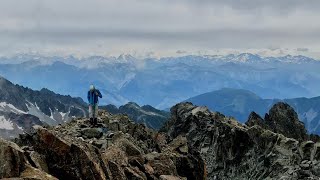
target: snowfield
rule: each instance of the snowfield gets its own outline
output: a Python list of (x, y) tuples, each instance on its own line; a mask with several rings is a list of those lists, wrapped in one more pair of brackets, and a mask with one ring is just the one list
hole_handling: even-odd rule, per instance
[(27, 113), (23, 111), (18, 109), (14, 106), (11, 104), (9, 104), (5, 102), (0, 102), (0, 111), (10, 112), (10, 111), (14, 113), (21, 114), (27, 114)]
[(14, 130), (13, 123), (9, 120), (5, 119), (5, 117), (4, 116), (0, 116), (0, 129), (13, 130)]

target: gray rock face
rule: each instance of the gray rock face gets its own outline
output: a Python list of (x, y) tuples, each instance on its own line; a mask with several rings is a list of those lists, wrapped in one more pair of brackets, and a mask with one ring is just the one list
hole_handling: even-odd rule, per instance
[[(319, 179), (319, 169), (318, 148), (320, 143), (315, 143), (311, 141), (299, 141), (295, 139), (286, 137), (282, 134), (276, 133), (256, 125), (250, 127), (243, 125), (232, 119), (215, 112), (209, 112), (206, 108), (193, 106), (191, 103), (182, 103), (171, 108), (172, 117), (163, 130), (166, 130), (171, 138), (175, 138), (182, 135), (186, 135), (188, 142), (188, 148), (192, 151), (200, 153), (201, 157), (205, 161), (207, 177), (209, 179), (302, 179), (306, 178), (313, 179)], [(291, 123), (295, 123), (296, 118), (296, 114), (289, 108), (285, 105), (281, 105), (272, 109), (268, 121), (275, 121), (283, 128), (288, 127), (292, 127), (291, 125), (283, 126), (283, 122)], [(303, 139), (303, 134), (296, 137)], [(305, 132), (300, 129), (298, 132)], [(258, 122), (262, 121), (261, 118)], [(298, 127), (304, 127), (299, 125)]]
[(270, 110), (268, 115), (266, 115), (265, 119), (267, 125), (271, 128), (273, 132), (280, 133), (288, 137), (294, 138), (298, 140), (306, 140), (307, 138), (307, 132), (305, 128), (303, 122), (299, 121), (297, 113), (295, 112), (293, 108), (288, 105), (288, 104), (280, 102), (280, 103), (275, 104)]
[(25, 165), (27, 161), (23, 153), (23, 150), (15, 144), (11, 142), (6, 141), (0, 138), (0, 178), (17, 177), (18, 177), (23, 170)]
[(38, 179), (57, 180), (57, 179), (43, 171), (32, 167), (34, 164), (30, 156), (25, 154), (25, 151), (21, 149), (18, 145), (12, 142), (7, 141), (0, 138), (0, 178), (11, 178), (15, 177), (18, 179)]
[(245, 124), (249, 126), (259, 125), (260, 126), (267, 129), (268, 127), (265, 123), (264, 119), (262, 119), (259, 115), (254, 112), (252, 112), (249, 116), (248, 120)]
[(247, 122), (246, 121), (246, 125), (251, 126), (258, 125), (263, 128), (268, 129), (274, 132), (283, 134), (284, 136), (292, 138), (299, 140), (306, 140), (309, 138), (306, 130), (303, 123), (299, 121), (298, 116), (294, 109), (287, 104), (282, 102), (276, 104), (270, 109), (269, 114), (265, 114), (265, 119), (263, 120), (260, 116), (253, 112), (251, 113)]

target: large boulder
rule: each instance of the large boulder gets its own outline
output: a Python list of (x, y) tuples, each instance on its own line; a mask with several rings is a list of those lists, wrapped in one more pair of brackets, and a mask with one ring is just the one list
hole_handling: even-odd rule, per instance
[(153, 170), (155, 176), (166, 175), (178, 175), (178, 174), (175, 163), (174, 162), (172, 159), (172, 156), (169, 154), (149, 153), (151, 154), (146, 154), (145, 157), (147, 164), (151, 166)]
[(27, 153), (16, 144), (12, 142), (7, 141), (0, 138), (0, 177), (1, 179), (5, 178), (16, 179), (35, 179), (52, 180), (56, 180), (58, 179), (41, 170), (31, 165), (35, 165), (28, 153)]
[(106, 176), (104, 172), (100, 162), (98, 156), (95, 152), (93, 147), (82, 143), (73, 138), (68, 139), (59, 137), (58, 135), (51, 131), (41, 127), (37, 127), (35, 134), (32, 136), (27, 136), (22, 140), (21, 144), (32, 146), (35, 151), (44, 156), (48, 169), (49, 173), (60, 179), (106, 179)]
[(20, 177), (25, 180), (33, 179), (38, 180), (58, 180), (58, 179), (49, 174), (46, 173), (42, 171), (41, 170), (31, 166), (27, 166), (25, 170), (21, 173)]
[(24, 156), (24, 152), (19, 146), (14, 143), (4, 140), (0, 138), (0, 178), (2, 178), (19, 177), (25, 168), (27, 161), (26, 157)]
[(90, 138), (96, 138), (98, 139), (102, 137), (103, 133), (101, 128), (85, 128), (81, 130), (81, 134), (86, 138), (92, 139)]

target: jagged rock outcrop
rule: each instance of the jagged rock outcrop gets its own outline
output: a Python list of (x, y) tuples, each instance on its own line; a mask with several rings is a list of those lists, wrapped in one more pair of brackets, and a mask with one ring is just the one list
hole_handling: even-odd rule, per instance
[(134, 179), (143, 180), (152, 179), (156, 180), (161, 179), (197, 179), (201, 180), (205, 178), (205, 167), (204, 163), (199, 155), (190, 151), (187, 147), (187, 142), (185, 137), (180, 137), (168, 143), (166, 134), (156, 132), (140, 124), (136, 124), (127, 117), (122, 115), (114, 115), (101, 111), (99, 114), (99, 126), (94, 128), (90, 127), (88, 119), (77, 119), (65, 124), (47, 128), (40, 126), (34, 126), (32, 131), (17, 138), (14, 143), (0, 144), (0, 164), (8, 168), (0, 169), (0, 177), (4, 178), (23, 177), (34, 175), (39, 179), (50, 179), (43, 176), (50, 174), (50, 178), (67, 179), (94, 179), (99, 180), (109, 179), (118, 180)]
[[(319, 179), (320, 175), (320, 165), (319, 152), (320, 142), (316, 143), (311, 141), (299, 141), (295, 139), (286, 137), (282, 134), (273, 132), (269, 130), (256, 125), (250, 127), (239, 123), (233, 119), (216, 112), (210, 112), (206, 107), (197, 107), (190, 103), (181, 103), (171, 108), (172, 118), (162, 130), (167, 132), (170, 138), (174, 139), (180, 136), (184, 136), (187, 138), (189, 151), (199, 152), (206, 165), (206, 171), (208, 179), (291, 179)], [(284, 118), (287, 114), (289, 119), (295, 120), (295, 114), (291, 112), (289, 107), (284, 108), (281, 106), (272, 109), (270, 120), (277, 120), (277, 118)], [(282, 126), (283, 119), (277, 124)], [(277, 114), (278, 108), (280, 108), (280, 114)], [(293, 121), (287, 121), (288, 124)], [(290, 125), (285, 127), (292, 127)]]
[(298, 140), (306, 140), (307, 138), (307, 132), (305, 128), (303, 123), (299, 120), (297, 113), (295, 112), (293, 108), (286, 103), (281, 102), (276, 104), (270, 109), (269, 114), (270, 115), (266, 115), (265, 120), (269, 126), (272, 130), (274, 132), (281, 133), (288, 137), (294, 138)]
[(287, 104), (282, 102), (276, 104), (270, 109), (269, 114), (266, 114), (264, 120), (257, 114), (254, 112), (251, 113), (247, 122), (246, 121), (246, 125), (251, 126), (258, 125), (263, 128), (268, 129), (274, 132), (283, 134), (284, 136), (292, 138), (299, 140), (307, 140), (308, 138), (307, 132), (305, 128), (303, 123), (298, 119), (298, 116), (294, 109)]
[(56, 178), (39, 169), (33, 167), (29, 160), (30, 159), (32, 159), (24, 153), (26, 152), (19, 147), (19, 146), (12, 142), (7, 141), (0, 138), (0, 179), (4, 178), (19, 177), (22, 179), (38, 179), (57, 180)]
[(257, 113), (253, 112), (252, 111), (248, 118), (247, 122), (245, 124), (249, 126), (259, 125), (260, 126), (267, 129), (268, 127), (265, 123), (264, 119), (261, 118)]
[(11, 142), (6, 141), (2, 139), (0, 139), (0, 178), (4, 178), (12, 176), (14, 177), (18, 177), (21, 173), (25, 167), (25, 163), (27, 162), (23, 152), (17, 145)]

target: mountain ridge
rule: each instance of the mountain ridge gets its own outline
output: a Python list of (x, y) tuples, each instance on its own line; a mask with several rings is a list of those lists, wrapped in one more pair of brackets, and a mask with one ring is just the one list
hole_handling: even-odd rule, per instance
[[(245, 62), (248, 60), (253, 59), (267, 61), (279, 59), (285, 62), (299, 62), (297, 61), (288, 61), (288, 59), (297, 60), (302, 59), (302, 62), (317, 61), (317, 59), (306, 56), (300, 55), (290, 55), (290, 54), (279, 56), (263, 56), (258, 54), (252, 53), (242, 52), (242, 53), (222, 55), (185, 55), (154, 58), (150, 57), (136, 57), (131, 54), (124, 54), (126, 53), (121, 54), (117, 57), (113, 56), (94, 56), (76, 57), (71, 55), (67, 56), (49, 56), (37, 54), (30, 54), (26, 53), (22, 54), (18, 54), (10, 56), (1, 56), (0, 58), (2, 63), (19, 63), (28, 61), (32, 60), (43, 61), (47, 63), (56, 61), (56, 59), (70, 63), (77, 59), (81, 61), (90, 61), (93, 59), (97, 60), (101, 62), (109, 62), (113, 60), (119, 60), (119, 62), (127, 62), (133, 60), (152, 59), (163, 60), (167, 60), (171, 58), (197, 57), (198, 58), (212, 59), (214, 60), (219, 59), (228, 60), (232, 60), (240, 62)], [(15, 59), (15, 62), (10, 60)]]
[(168, 119), (169, 118), (169, 114), (168, 112), (159, 110), (149, 105), (140, 106), (136, 103), (132, 102), (126, 103), (128, 104), (123, 105), (118, 108), (114, 105), (100, 106), (100, 108), (109, 112), (113, 114), (124, 114), (128, 115), (128, 117), (138, 123), (144, 124), (146, 127), (151, 128), (157, 130), (161, 128)]
[(86, 105), (81, 98), (73, 98), (70, 96), (64, 96), (53, 92), (45, 88), (44, 88), (39, 91), (35, 91), (29, 88), (14, 84), (0, 76), (0, 136), (7, 138), (13, 138), (22, 133), (28, 132), (33, 125), (55, 125), (67, 122), (73, 117), (86, 116), (87, 114), (87, 110)]
[(320, 108), (320, 97), (306, 98), (280, 99), (264, 99), (251, 92), (247, 90), (237, 89), (221, 89), (223, 90), (214, 91), (197, 96), (186, 100), (194, 103), (197, 105), (201, 105), (208, 106), (212, 110), (219, 111), (229, 116), (233, 116), (239, 120), (243, 123), (247, 120), (252, 111), (256, 112), (258, 114), (263, 117), (267, 113), (271, 106), (279, 102), (283, 102), (287, 103), (293, 107), (298, 114), (301, 121), (304, 122), (309, 133), (320, 134), (319, 124), (320, 124), (320, 113), (316, 110)]
[[(86, 98), (83, 92), (86, 91), (87, 84), (95, 84), (105, 94), (110, 98), (101, 101), (102, 105), (113, 104), (120, 106), (129, 102), (136, 102), (139, 104), (149, 104), (159, 109), (164, 109), (191, 97), (213, 90), (217, 90), (225, 87), (247, 89), (255, 93), (264, 98), (293, 98), (302, 96), (309, 97), (313, 97), (317, 95), (320, 90), (320, 85), (313, 82), (320, 82), (320, 77), (317, 70), (320, 68), (320, 61), (301, 56), (290, 56), (261, 58), (265, 60), (252, 60), (242, 62), (233, 59), (239, 55), (215, 56), (201, 56), (189, 55), (191, 56), (171, 57), (167, 57), (159, 59), (149, 58), (145, 59), (133, 58), (129, 56), (130, 61), (120, 60), (115, 57), (102, 57), (96, 56), (84, 58), (68, 57), (52, 57), (42, 58), (38, 56), (26, 56), (24, 64), (18, 63), (12, 64), (0, 63), (0, 73), (14, 83), (29, 87), (33, 89), (41, 89), (42, 86), (61, 94), (69, 94), (76, 97)], [(257, 56), (253, 54), (242, 54), (240, 57), (253, 58)], [(15, 61), (14, 57), (9, 57), (5, 62)], [(24, 57), (23, 55), (17, 59), (20, 63)], [(30, 62), (37, 61), (38, 63)]]

